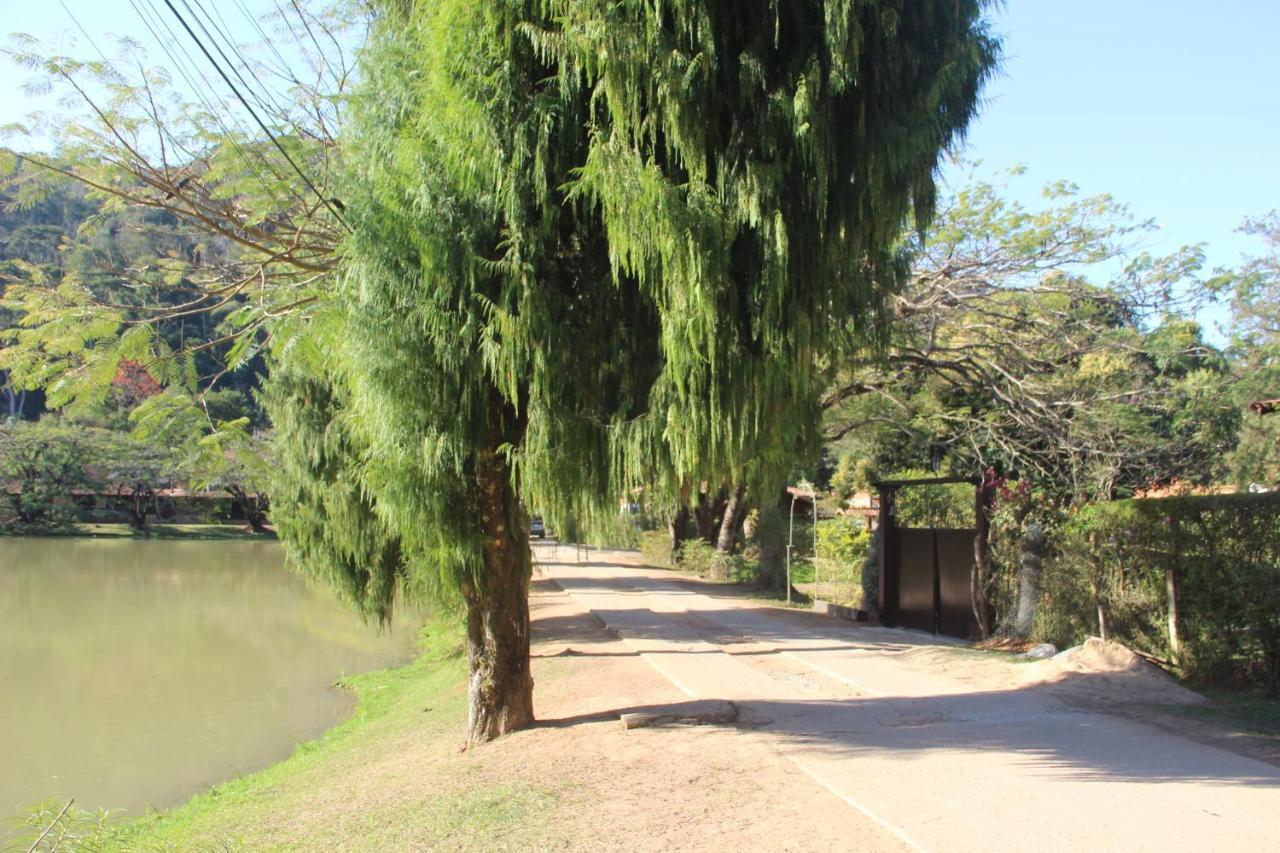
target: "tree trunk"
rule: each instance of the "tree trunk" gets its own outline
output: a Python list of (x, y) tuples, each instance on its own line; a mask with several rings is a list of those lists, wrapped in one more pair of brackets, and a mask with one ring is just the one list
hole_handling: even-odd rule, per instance
[(975, 490), (975, 517), (974, 564), (971, 576), (971, 601), (980, 640), (986, 640), (991, 636), (992, 622), (992, 609), (989, 592), (991, 569), (989, 547), (990, 523), (990, 511), (993, 501), (994, 491), (984, 480)]
[(1095, 531), (1090, 533), (1091, 570), (1090, 575), (1090, 587), (1096, 610), (1099, 636), (1104, 642), (1108, 640), (1107, 621), (1102, 592), (1102, 579), (1101, 556), (1099, 550), (1098, 533)]
[(732, 555), (736, 549), (737, 532), (746, 509), (745, 494), (745, 485), (739, 484), (733, 487), (724, 511), (716, 544), (716, 551), (728, 555)]
[(522, 513), (512, 487), (510, 469), (495, 447), (484, 451), (476, 467), (480, 520), (484, 536), (482, 577), (464, 583), (463, 593), (467, 611), (467, 643), (469, 674), (469, 709), (467, 745), (475, 745), (527, 726), (534, 721), (532, 698), (533, 682), (530, 666), (530, 622), (528, 599), (530, 568), (529, 544)]
[(759, 509), (759, 520), (756, 527), (756, 536), (760, 554), (758, 567), (757, 586), (763, 589), (786, 591), (786, 522), (781, 512), (776, 504), (763, 503)]
[(718, 524), (722, 519), (726, 503), (726, 499), (722, 497), (718, 493), (714, 495), (708, 491), (700, 493), (698, 502), (693, 513), (698, 538), (712, 545), (716, 543), (718, 531)]
[(1180, 647), (1178, 604), (1178, 590), (1177, 573), (1179, 566), (1181, 549), (1180, 536), (1180, 526), (1175, 517), (1173, 521), (1172, 539), (1173, 559), (1165, 571), (1167, 610), (1167, 626), (1171, 661), (1175, 666), (1180, 665), (1181, 652)]
[(681, 556), (681, 548), (686, 538), (689, 519), (689, 510), (684, 506), (680, 506), (668, 522), (668, 529), (671, 552), (672, 565), (679, 564)]
[(1037, 523), (1033, 522), (1028, 525), (1020, 543), (1020, 559), (1018, 583), (1019, 589), (1019, 598), (1014, 623), (1014, 633), (1024, 639), (1030, 636), (1034, 628), (1035, 618), (1040, 596), (1043, 558), (1045, 546), (1045, 533), (1043, 527)]
[(268, 497), (261, 493), (251, 494), (238, 486), (230, 485), (225, 488), (234, 501), (240, 508), (253, 533), (266, 533)]

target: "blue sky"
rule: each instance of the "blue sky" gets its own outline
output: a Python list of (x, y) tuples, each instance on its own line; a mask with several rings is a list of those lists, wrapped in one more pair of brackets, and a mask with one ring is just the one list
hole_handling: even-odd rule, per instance
[[(1130, 205), (1139, 219), (1153, 219), (1161, 226), (1149, 250), (1168, 253), (1185, 244), (1206, 243), (1207, 265), (1235, 266), (1244, 254), (1261, 254), (1258, 239), (1235, 233), (1242, 220), (1280, 207), (1280, 3), (1257, 0), (1221, 0), (1217, 4), (1184, 0), (1013, 0), (994, 16), (995, 30), (1003, 36), (1006, 59), (1002, 74), (986, 90), (988, 102), (969, 134), (965, 157), (981, 160), (980, 176), (1025, 163), (1029, 173), (1012, 186), (1024, 203), (1035, 203), (1040, 185), (1059, 178), (1076, 182), (1086, 194), (1107, 193)], [(1212, 310), (1201, 318), (1210, 324), (1224, 315)]]
[[(1076, 182), (1084, 193), (1108, 193), (1131, 205), (1138, 218), (1154, 218), (1162, 228), (1150, 247), (1155, 252), (1171, 251), (1184, 244), (1206, 242), (1209, 265), (1235, 265), (1243, 254), (1261, 252), (1255, 239), (1234, 233), (1244, 218), (1280, 208), (1280, 17), (1280, 4), (1271, 0), (1070, 0), (1013, 0), (993, 14), (994, 29), (1005, 37), (1006, 59), (1002, 74), (988, 87), (983, 114), (971, 129), (964, 157), (983, 161), (978, 175), (993, 175), (1020, 163), (1029, 170), (1011, 189), (1024, 203), (1035, 204), (1040, 184), (1059, 178)], [(22, 31), (45, 40), (74, 27), (58, 0), (0, 0), (0, 33)], [(140, 34), (145, 32), (128, 0), (66, 0), (66, 5), (95, 37), (104, 32)], [(27, 72), (0, 66), (0, 125), (19, 119), (31, 108), (19, 90)], [(215, 0), (229, 20), (241, 19), (237, 3), (259, 10), (272, 8), (272, 0)]]

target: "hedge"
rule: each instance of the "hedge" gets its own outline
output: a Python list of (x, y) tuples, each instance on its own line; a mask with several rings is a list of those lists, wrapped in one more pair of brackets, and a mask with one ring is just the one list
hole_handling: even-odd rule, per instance
[(1085, 506), (1070, 516), (1058, 531), (1044, 573), (1044, 605), (1040, 608), (1036, 634), (1061, 646), (1075, 643), (1092, 634), (1103, 634), (1173, 664), (1190, 677), (1210, 683), (1265, 681), (1274, 689), (1280, 686), (1280, 492), (1117, 501)]

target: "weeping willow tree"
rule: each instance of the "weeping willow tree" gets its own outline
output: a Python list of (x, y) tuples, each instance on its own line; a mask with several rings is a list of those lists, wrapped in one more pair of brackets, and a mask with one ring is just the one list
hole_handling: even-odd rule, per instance
[(641, 482), (676, 500), (693, 483), (778, 471), (796, 448), (815, 438), (824, 351), (839, 336), (871, 341), (882, 324), (887, 296), (906, 275), (897, 237), (911, 211), (922, 228), (931, 213), (938, 159), (964, 130), (998, 52), (982, 21), (983, 0), (489, 0), (386, 3), (362, 56), (363, 80), (343, 142), (351, 172), (343, 197), (353, 234), (345, 247), (340, 290), (310, 339), (282, 356), (269, 401), (284, 442), (275, 520), (304, 563), (333, 578), (370, 612), (385, 616), (403, 586), (457, 591), (466, 605), (470, 680), (469, 743), (483, 741), (532, 722), (526, 507), (555, 514), (596, 512)]

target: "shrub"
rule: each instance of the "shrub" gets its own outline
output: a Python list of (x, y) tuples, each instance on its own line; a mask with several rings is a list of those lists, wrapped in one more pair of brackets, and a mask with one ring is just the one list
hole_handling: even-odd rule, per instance
[(860, 580), (862, 591), (862, 599), (860, 607), (878, 618), (879, 608), (880, 546), (881, 531), (878, 529), (872, 532), (866, 553), (860, 568)]
[(871, 532), (861, 524), (845, 518), (838, 518), (820, 521), (817, 529), (818, 553), (822, 558), (843, 564), (860, 565), (864, 558), (871, 541)]
[(73, 497), (76, 490), (87, 487), (89, 480), (86, 470), (87, 455), (82, 430), (43, 423), (17, 423), (0, 427), (0, 485), (14, 487), (7, 497), (17, 525), (33, 527), (57, 527), (78, 519), (79, 509)]
[(817, 555), (814, 560), (815, 597), (854, 607), (862, 607), (865, 599), (862, 587), (862, 571), (871, 543), (871, 532), (851, 519), (838, 518), (818, 522), (817, 530)]
[(681, 543), (679, 551), (679, 562), (682, 567), (703, 576), (710, 576), (712, 564), (717, 555), (713, 546), (701, 539), (687, 539)]
[[(913, 486), (903, 488), (896, 493), (897, 526), (919, 528), (972, 528), (975, 522), (975, 497), (974, 486), (966, 483)], [(920, 469), (907, 469), (894, 472), (888, 479), (906, 479), (925, 478), (937, 476), (936, 472)]]
[(662, 530), (641, 531), (639, 537), (640, 543), (639, 548), (645, 559), (649, 565), (666, 568), (672, 568), (674, 564), (670, 535), (668, 531)]
[[(1189, 676), (1212, 683), (1264, 680), (1274, 689), (1280, 686), (1280, 493), (1177, 497), (1100, 503), (1080, 508), (1062, 527), (1044, 573), (1045, 602), (1036, 628), (1040, 637), (1063, 645), (1098, 631), (1101, 618), (1109, 635), (1147, 653), (1176, 661)], [(1171, 588), (1176, 605), (1178, 646), (1174, 646), (1169, 629)]]

